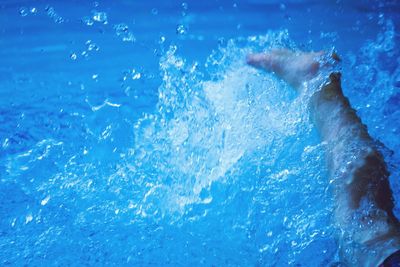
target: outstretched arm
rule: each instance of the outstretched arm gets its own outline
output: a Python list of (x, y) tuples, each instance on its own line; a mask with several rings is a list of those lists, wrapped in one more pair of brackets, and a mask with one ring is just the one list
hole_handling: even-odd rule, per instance
[[(400, 249), (399, 223), (393, 213), (393, 205), (392, 196), (388, 181), (388, 173), (386, 164), (374, 141), (368, 133), (367, 128), (361, 121), (345, 96), (342, 91), (340, 73), (331, 73), (328, 83), (324, 84), (310, 99), (311, 114), (319, 131), (322, 141), (327, 142), (327, 154), (329, 173), (334, 182), (335, 206), (334, 222), (340, 231), (339, 241), (341, 257), (343, 261), (353, 266), (377, 266), (393, 253)], [(303, 83), (311, 79), (317, 75), (320, 69), (328, 66), (320, 62), (323, 52), (312, 53), (294, 52), (287, 50), (274, 50), (268, 53), (248, 55), (247, 62), (252, 66), (273, 72), (299, 90)], [(340, 60), (334, 53), (334, 60)]]

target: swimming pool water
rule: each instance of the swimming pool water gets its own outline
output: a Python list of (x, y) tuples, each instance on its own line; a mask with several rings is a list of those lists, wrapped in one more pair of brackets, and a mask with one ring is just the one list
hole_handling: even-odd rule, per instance
[(390, 179), (397, 204), (400, 196), (399, 185), (400, 76), (399, 23), (400, 5), (394, 1), (261, 1), (99, 1), (29, 1), (9, 0), (0, 3), (0, 264), (16, 266), (93, 266), (326, 266), (338, 261), (335, 231), (331, 224), (333, 201), (325, 163), (323, 146), (309, 117), (306, 96), (296, 94), (293, 89), (275, 77), (246, 66), (244, 59), (247, 52), (268, 50), (272, 46), (306, 50), (335, 49), (341, 54), (344, 91), (374, 137), (386, 145), (388, 150), (386, 157), (392, 172)]

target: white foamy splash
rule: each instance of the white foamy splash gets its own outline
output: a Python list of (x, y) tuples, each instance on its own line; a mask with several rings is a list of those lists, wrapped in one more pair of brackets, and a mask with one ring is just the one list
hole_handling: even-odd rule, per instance
[(151, 167), (155, 177), (148, 185), (148, 190), (143, 199), (142, 210), (152, 195), (163, 205), (153, 212), (165, 214), (184, 211), (186, 205), (211, 201), (202, 199), (202, 192), (207, 191), (214, 181), (225, 182), (233, 176), (240, 176), (245, 165), (251, 166), (267, 162), (271, 169), (286, 148), (285, 142), (290, 143), (302, 136), (309, 136), (312, 129), (308, 116), (306, 96), (296, 97), (294, 90), (270, 74), (263, 73), (246, 65), (244, 57), (252, 49), (257, 50), (280, 46), (291, 46), (286, 31), (259, 37), (253, 37), (236, 42), (230, 41), (227, 46), (214, 53), (207, 62), (209, 80), (203, 79), (205, 75), (198, 70), (197, 65), (186, 62), (177, 55), (176, 47), (171, 47), (159, 64), (163, 77), (163, 83), (159, 90), (158, 112), (146, 115), (135, 125), (136, 133), (136, 146), (133, 153), (135, 161), (141, 166)]

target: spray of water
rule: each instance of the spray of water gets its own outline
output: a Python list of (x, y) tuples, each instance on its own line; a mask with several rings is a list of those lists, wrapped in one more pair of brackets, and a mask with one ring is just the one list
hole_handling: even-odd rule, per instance
[[(25, 251), (26, 257), (33, 265), (53, 256), (66, 265), (76, 254), (83, 263), (116, 262), (139, 265), (163, 265), (170, 263), (175, 265), (254, 266), (284, 266), (295, 263), (306, 266), (327, 265), (335, 259), (337, 247), (331, 222), (332, 207), (331, 190), (325, 167), (324, 150), (312, 123), (309, 118), (307, 93), (297, 95), (294, 90), (271, 74), (261, 72), (246, 66), (244, 59), (247, 52), (267, 50), (273, 47), (295, 48), (285, 30), (261, 36), (232, 40), (212, 53), (203, 68), (180, 57), (176, 47), (172, 46), (164, 53), (160, 63), (161, 84), (158, 91), (158, 103), (153, 112), (145, 114), (133, 124), (133, 145), (121, 153), (103, 155), (100, 149), (117, 136), (118, 128), (126, 121), (115, 121), (98, 133), (88, 127), (90, 116), (73, 117), (82, 129), (73, 140), (96, 140), (92, 145), (98, 152), (89, 149), (90, 142), (72, 156), (66, 152), (69, 144), (51, 140), (40, 141), (35, 148), (5, 158), (4, 171), (14, 196), (7, 197), (14, 201), (1, 227), (17, 234), (4, 236), (2, 244), (13, 242), (13, 251)], [(382, 69), (377, 58), (382, 50), (396, 51), (391, 44), (394, 31), (389, 21), (387, 28), (377, 40), (367, 43), (358, 57), (348, 56), (358, 68), (344, 69), (344, 75), (351, 100), (364, 114), (367, 101), (378, 106), (382, 99), (388, 103), (380, 110), (395, 118), (398, 113), (390, 108), (396, 99), (395, 91), (378, 91), (385, 81), (398, 81), (389, 73), (397, 73), (398, 69), (368, 81), (374, 86), (372, 91), (362, 91), (362, 97), (357, 97), (355, 87), (359, 71), (361, 76), (377, 72), (365, 70), (360, 62), (370, 62), (375, 71)], [(110, 111), (115, 106), (105, 103), (111, 109), (103, 115), (117, 120), (119, 114)], [(71, 253), (65, 258), (59, 258), (66, 249)], [(18, 263), (19, 255), (6, 261)], [(40, 238), (31, 234), (34, 226)], [(31, 172), (30, 180), (25, 179), (27, 170)], [(4, 148), (13, 140), (5, 140)], [(37, 173), (42, 179), (34, 179)]]
[[(286, 32), (282, 31), (264, 36), (232, 41), (209, 56), (206, 65), (206, 73), (200, 71), (196, 64), (192, 64), (179, 57), (176, 47), (171, 47), (165, 54), (160, 63), (163, 82), (159, 89), (159, 101), (155, 112), (144, 116), (135, 125), (135, 146), (130, 155), (135, 174), (141, 173), (146, 176), (141, 198), (137, 206), (137, 214), (157, 220), (167, 220), (169, 224), (184, 226), (195, 221), (201, 225), (212, 219), (215, 214), (238, 221), (236, 227), (241, 228), (240, 244), (248, 243), (250, 253), (260, 253), (259, 262), (270, 262), (273, 257), (278, 262), (294, 262), (304, 249), (315, 244), (315, 240), (329, 238), (330, 229), (328, 225), (330, 210), (329, 183), (325, 175), (324, 159), (317, 135), (309, 118), (307, 94), (297, 95), (294, 90), (271, 74), (263, 73), (246, 65), (244, 58), (248, 52), (266, 50), (275, 47), (294, 47)], [(288, 246), (296, 252), (285, 258), (275, 257)], [(244, 206), (236, 215), (231, 214), (231, 209), (235, 209)], [(230, 206), (237, 201), (247, 201), (236, 207)], [(331, 245), (328, 240), (322, 246), (326, 247)], [(237, 235), (232, 233), (232, 239)]]

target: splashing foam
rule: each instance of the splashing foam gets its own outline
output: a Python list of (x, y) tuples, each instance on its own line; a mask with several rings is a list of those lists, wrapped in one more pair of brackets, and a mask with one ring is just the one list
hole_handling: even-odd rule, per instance
[[(227, 46), (212, 54), (206, 64), (208, 74), (201, 73), (195, 64), (189, 64), (177, 55), (175, 47), (171, 47), (160, 62), (160, 67), (163, 77), (163, 83), (159, 89), (158, 113), (147, 114), (135, 125), (136, 135), (135, 160), (142, 168), (151, 166), (153, 176), (148, 184), (149, 189), (143, 199), (144, 205), (151, 200), (162, 204), (157, 213), (183, 212), (187, 205), (209, 201), (201, 198), (202, 192), (209, 189), (214, 181), (225, 182), (234, 174), (240, 173), (243, 165), (251, 164), (249, 158), (259, 157), (270, 162), (275, 162), (283, 148), (279, 147), (286, 139), (309, 133), (312, 127), (308, 119), (305, 96), (294, 98), (295, 94), (293, 90), (270, 74), (262, 73), (246, 65), (244, 61), (245, 55), (251, 50), (260, 50), (280, 46), (290, 46), (286, 31), (259, 37), (251, 37), (246, 40), (230, 41)], [(203, 79), (207, 74), (211, 77), (208, 81)]]

